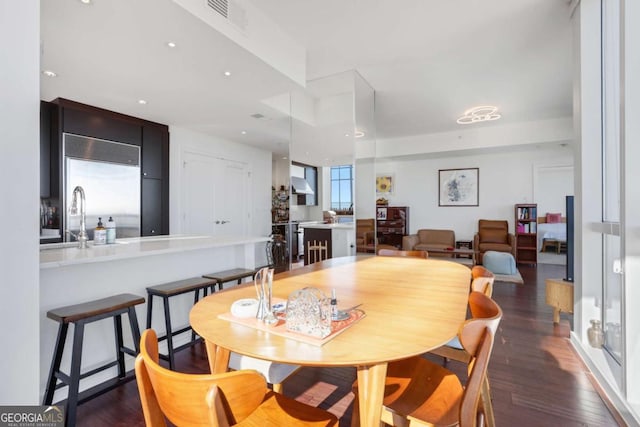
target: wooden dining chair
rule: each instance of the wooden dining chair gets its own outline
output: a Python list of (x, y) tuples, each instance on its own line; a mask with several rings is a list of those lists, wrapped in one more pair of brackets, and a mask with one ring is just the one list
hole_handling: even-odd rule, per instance
[[(492, 415), (490, 396), (485, 396), (487, 370), (496, 331), (502, 316), (502, 310), (492, 299), (479, 292), (470, 292), (469, 305), (474, 309), (474, 317), (465, 321), (459, 330), (458, 337), (464, 348), (470, 356), (468, 378), (464, 387), (453, 372), (420, 356), (389, 363), (385, 383), (385, 394), (383, 399), (382, 422), (394, 426), (432, 426), (436, 425), (470, 427), (480, 425)], [(352, 388), (355, 394), (352, 422), (353, 427), (358, 426), (360, 422), (357, 381)]]
[[(489, 305), (486, 300), (473, 295), (482, 291), (473, 290), (475, 288), (484, 290), (483, 294), (487, 297), (491, 297), (490, 293), (493, 283), (493, 273), (480, 266), (472, 272), (473, 279), (472, 282), (472, 291), (469, 298), (469, 307), (472, 319), (485, 319), (492, 318), (496, 315), (495, 302)], [(462, 344), (458, 335), (446, 344), (429, 352), (444, 358), (443, 365), (446, 367), (448, 360), (454, 360), (468, 364), (472, 361), (472, 357)], [(485, 409), (485, 422), (488, 427), (495, 427), (488, 376), (484, 378), (482, 393), (482, 398)], [(489, 290), (489, 294), (485, 293)]]
[(407, 257), (428, 258), (428, 252), (423, 250), (397, 250), (391, 249), (383, 248), (379, 249), (377, 255), (381, 256), (394, 257)]
[[(494, 280), (495, 276), (492, 272), (481, 266), (473, 266), (472, 271), (471, 292), (481, 292), (491, 299)], [(443, 357), (445, 361), (444, 365), (446, 366), (446, 362), (451, 359), (465, 363), (469, 363), (471, 357), (464, 349), (457, 336), (446, 344), (429, 352)], [(491, 310), (487, 311), (477, 305), (474, 299), (470, 298), (469, 302), (469, 306), (472, 318), (489, 317), (494, 314)]]
[(489, 270), (482, 266), (477, 265), (472, 268), (471, 273), (472, 274), (471, 291), (481, 292), (492, 298), (493, 286), (495, 279), (495, 275)]
[(309, 241), (307, 247), (307, 254), (308, 264), (311, 264), (320, 261), (326, 260), (328, 257), (328, 242), (325, 240), (324, 242), (315, 240), (313, 241)]
[(158, 346), (157, 336), (154, 330), (148, 329), (142, 334), (139, 354), (136, 359), (135, 372), (146, 425), (150, 427), (166, 426), (165, 416), (173, 425), (186, 426), (207, 426), (224, 427), (236, 425), (253, 427), (274, 426), (338, 426), (338, 420), (334, 415), (324, 410), (300, 402), (269, 390), (263, 376), (256, 371), (250, 370), (235, 371), (219, 374), (187, 374), (169, 370), (159, 365)]

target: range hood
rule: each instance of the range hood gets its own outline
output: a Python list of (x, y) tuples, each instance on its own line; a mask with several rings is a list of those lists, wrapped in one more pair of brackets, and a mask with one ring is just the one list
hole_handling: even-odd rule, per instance
[(304, 194), (313, 195), (314, 192), (308, 182), (303, 178), (292, 176), (291, 179), (292, 194)]

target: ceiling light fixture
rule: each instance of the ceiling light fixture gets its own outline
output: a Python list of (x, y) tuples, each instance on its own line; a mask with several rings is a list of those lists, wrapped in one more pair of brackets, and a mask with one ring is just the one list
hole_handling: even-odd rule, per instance
[(492, 121), (501, 118), (501, 114), (498, 113), (498, 108), (494, 106), (478, 106), (465, 111), (463, 116), (459, 117), (457, 120), (457, 124), (469, 124), (486, 121)]
[(231, 76), (232, 73), (229, 71), (224, 71), (224, 75), (228, 77)]
[(80, 0), (80, 2), (87, 5), (92, 3), (92, 0)]
[(165, 44), (170, 48), (174, 48), (178, 45), (174, 42), (173, 42), (170, 41)]
[(42, 72), (45, 76), (50, 77), (56, 77), (57, 75), (56, 73), (50, 70), (45, 70)]
[(244, 130), (242, 131), (241, 132), (242, 135), (246, 135), (247, 133), (248, 132)]
[(359, 130), (355, 130), (354, 133), (354, 138), (361, 138), (365, 136), (365, 134), (364, 132)]
[(141, 105), (146, 105), (147, 103), (147, 101), (143, 99), (139, 99), (138, 102)]

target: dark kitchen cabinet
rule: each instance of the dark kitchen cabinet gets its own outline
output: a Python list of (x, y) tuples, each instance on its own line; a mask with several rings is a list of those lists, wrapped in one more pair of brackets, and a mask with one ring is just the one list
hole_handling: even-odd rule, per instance
[(313, 194), (304, 194), (292, 193), (296, 204), (300, 206), (313, 206), (318, 205), (318, 171), (317, 167), (296, 162), (292, 162), (292, 165), (303, 170), (303, 176), (300, 176), (300, 169), (298, 169), (298, 175), (295, 176), (303, 177), (313, 192)]
[(122, 143), (141, 146), (142, 142), (141, 131), (142, 119), (140, 119), (114, 112), (63, 99), (57, 99), (53, 102), (56, 102), (62, 107), (63, 119), (63, 132), (86, 136)]
[(304, 265), (308, 265), (310, 260), (308, 258), (308, 248), (312, 242), (320, 242), (324, 245), (326, 242), (327, 248), (327, 257), (331, 259), (333, 255), (332, 252), (332, 230), (330, 229), (318, 228), (304, 227)]
[(145, 125), (142, 129), (142, 177), (146, 178), (165, 179), (164, 174), (168, 172), (169, 168), (168, 150), (168, 132), (164, 126)]
[(41, 101), (40, 106), (40, 198), (47, 198), (51, 197), (51, 135), (52, 105), (46, 101)]
[(164, 228), (165, 216), (168, 223), (168, 215), (164, 215), (163, 204), (164, 206), (162, 180), (147, 178), (142, 178), (142, 185), (141, 221), (141, 236), (150, 236), (164, 234), (168, 234), (162, 232), (165, 228), (168, 229), (168, 224)]
[(308, 194), (304, 196), (305, 200), (304, 205), (309, 206), (314, 206), (318, 204), (317, 202), (318, 198), (317, 194), (318, 190), (317, 179), (317, 168), (306, 166), (305, 169), (305, 178), (311, 187), (314, 191), (314, 194)]

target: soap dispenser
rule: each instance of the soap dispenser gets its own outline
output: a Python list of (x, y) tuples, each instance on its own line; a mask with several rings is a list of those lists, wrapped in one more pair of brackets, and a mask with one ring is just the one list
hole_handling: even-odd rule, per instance
[(107, 244), (111, 244), (115, 243), (116, 235), (116, 224), (112, 217), (110, 216), (108, 222), (107, 220), (106, 229), (106, 242)]
[(98, 223), (94, 231), (94, 245), (102, 245), (106, 244), (106, 230), (101, 220), (101, 217), (98, 218)]

